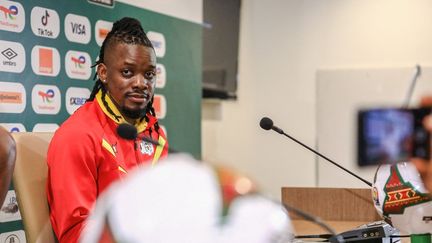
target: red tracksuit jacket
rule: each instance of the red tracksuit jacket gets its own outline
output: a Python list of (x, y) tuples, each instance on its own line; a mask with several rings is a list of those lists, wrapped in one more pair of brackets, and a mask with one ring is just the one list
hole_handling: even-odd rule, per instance
[[(48, 165), (47, 196), (50, 209), (50, 219), (55, 233), (60, 242), (77, 242), (83, 227), (84, 220), (88, 217), (97, 197), (113, 182), (121, 178), (137, 165), (157, 162), (159, 158), (166, 156), (168, 149), (168, 145), (163, 130), (159, 128), (159, 136), (155, 130), (154, 124), (158, 119), (147, 114), (150, 119), (148, 123), (144, 121), (135, 125), (140, 135), (150, 136), (149, 127), (153, 130), (151, 136), (154, 140), (159, 141), (159, 147), (139, 140), (131, 141), (120, 138), (116, 132), (117, 125), (125, 121), (122, 116), (119, 122), (107, 111), (101, 100), (101, 92), (99, 92), (94, 101), (86, 103), (64, 122), (54, 135), (48, 150), (47, 161)], [(109, 97), (105, 96), (108, 105), (116, 115), (121, 116)]]

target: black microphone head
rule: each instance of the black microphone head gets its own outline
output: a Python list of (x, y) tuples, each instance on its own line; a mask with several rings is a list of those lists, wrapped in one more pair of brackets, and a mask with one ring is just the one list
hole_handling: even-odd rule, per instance
[(137, 129), (133, 126), (129, 124), (125, 123), (123, 123), (118, 126), (117, 131), (118, 135), (122, 138), (129, 140), (133, 140), (137, 138), (138, 134)]
[(260, 127), (265, 130), (269, 130), (272, 129), (273, 125), (273, 121), (269, 118), (267, 117), (263, 117), (260, 122)]

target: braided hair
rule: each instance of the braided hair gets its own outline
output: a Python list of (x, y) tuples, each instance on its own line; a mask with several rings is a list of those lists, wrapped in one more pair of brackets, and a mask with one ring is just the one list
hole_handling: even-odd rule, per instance
[[(135, 45), (142, 45), (154, 49), (152, 43), (148, 38), (146, 34), (139, 21), (133, 18), (128, 17), (124, 17), (114, 23), (112, 28), (104, 40), (100, 49), (98, 61), (91, 67), (95, 67), (100, 64), (104, 63), (104, 59), (105, 49), (110, 45), (116, 43), (121, 43)], [(90, 95), (87, 101), (93, 101), (97, 93), (102, 89), (102, 101), (108, 112), (113, 115), (116, 120), (120, 121), (121, 116), (116, 115), (108, 105), (105, 98), (107, 92), (101, 80), (97, 76), (97, 72), (93, 79), (97, 79)], [(153, 106), (154, 96), (146, 106), (146, 114), (148, 113), (156, 118), (156, 114)], [(159, 125), (157, 121), (154, 126), (157, 133), (159, 134)], [(139, 120), (145, 119), (147, 123), (150, 118), (146, 115)], [(149, 130), (150, 136), (153, 131), (150, 127)]]

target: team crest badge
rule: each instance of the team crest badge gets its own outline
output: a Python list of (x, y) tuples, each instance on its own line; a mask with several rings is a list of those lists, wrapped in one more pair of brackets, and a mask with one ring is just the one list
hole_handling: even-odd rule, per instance
[(152, 155), (154, 153), (154, 149), (153, 144), (143, 141), (141, 141), (140, 146), (140, 150), (142, 154)]
[(391, 214), (403, 214), (405, 209), (405, 208), (429, 201), (431, 200), (431, 195), (427, 193), (422, 193), (417, 190), (409, 181), (404, 181), (399, 172), (396, 166), (391, 166), (391, 173), (389, 178), (386, 184), (384, 190), (386, 193), (386, 197), (384, 201), (384, 206), (383, 208), (386, 215)]

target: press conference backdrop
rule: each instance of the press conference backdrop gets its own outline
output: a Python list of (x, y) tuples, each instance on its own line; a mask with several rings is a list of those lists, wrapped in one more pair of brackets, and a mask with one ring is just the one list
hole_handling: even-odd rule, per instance
[[(0, 0), (0, 124), (12, 132), (24, 132), (53, 131), (78, 108), (86, 101), (94, 84), (93, 77), (96, 69), (90, 67), (96, 61), (102, 41), (111, 28), (114, 21), (125, 16), (133, 17), (140, 20), (155, 48), (158, 59), (157, 72), (158, 77), (156, 86), (154, 106), (161, 125), (166, 132), (172, 148), (190, 153), (199, 159), (201, 155), (201, 63), (202, 55), (201, 46), (202, 30), (199, 24), (187, 21), (117, 2), (110, 4), (98, 4), (93, 2), (103, 2), (108, 3), (112, 1), (63, 0), (14, 1)], [(19, 212), (7, 214), (3, 207), (0, 214), (0, 243), (13, 235), (23, 242)], [(5, 206), (16, 204), (16, 199), (12, 189), (8, 195)]]

